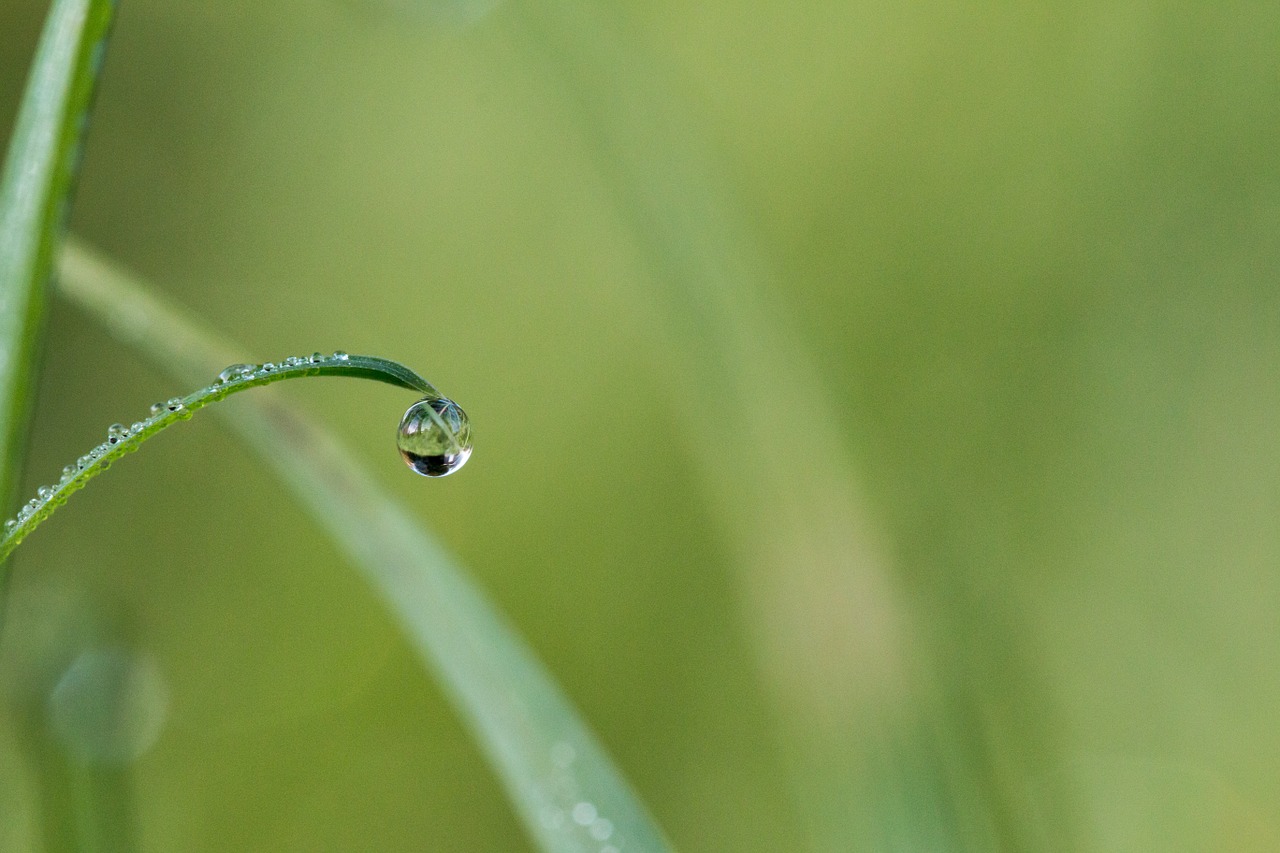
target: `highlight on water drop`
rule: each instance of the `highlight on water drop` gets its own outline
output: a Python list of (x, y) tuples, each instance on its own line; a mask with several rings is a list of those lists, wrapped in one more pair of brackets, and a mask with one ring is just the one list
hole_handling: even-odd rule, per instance
[(421, 399), (407, 410), (398, 428), (397, 447), (406, 464), (417, 473), (431, 477), (442, 477), (456, 471), (465, 464), (472, 452), (471, 424), (464, 411), (454, 401), (441, 397)]

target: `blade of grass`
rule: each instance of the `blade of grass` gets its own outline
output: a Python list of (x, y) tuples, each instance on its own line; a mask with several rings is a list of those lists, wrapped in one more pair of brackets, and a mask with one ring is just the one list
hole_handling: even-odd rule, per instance
[[(679, 409), (689, 449), (735, 553), (745, 613), (770, 698), (780, 712), (788, 788), (812, 849), (944, 848), (967, 830), (956, 827), (947, 802), (958, 800), (930, 738), (920, 736), (937, 701), (920, 653), (922, 616), (901, 586), (883, 537), (871, 518), (842, 424), (788, 320), (786, 307), (769, 300), (778, 287), (769, 261), (740, 219), (738, 208), (678, 95), (683, 88), (644, 53), (617, 9), (571, 0), (513, 0), (504, 7), (533, 61), (574, 110), (587, 151), (629, 226), (646, 267), (643, 277), (667, 335), (656, 348), (678, 368), (666, 371), (671, 389), (686, 396)], [(783, 465), (777, 465), (779, 419), (796, 434)]]
[[(266, 391), (243, 399), (240, 406), (218, 408), (233, 428), (273, 468), (383, 596), (421, 658), (439, 677), (462, 719), (479, 742), (531, 838), (542, 850), (569, 853), (664, 851), (670, 849), (661, 832), (581, 718), (516, 632), (476, 589), (455, 562), (401, 507), (384, 495), (373, 480), (332, 437)], [(134, 347), (181, 381), (194, 382), (238, 357), (238, 350), (146, 291), (135, 279), (72, 241), (62, 255), (60, 293), (103, 324), (115, 338)]]
[(116, 4), (113, 0), (55, 0), (39, 43), (0, 179), (0, 511), (7, 510), (14, 500), (23, 455), (52, 261), (60, 240), (79, 163), (82, 142)]
[(227, 369), (211, 384), (184, 397), (171, 399), (165, 404), (157, 404), (149, 416), (127, 428), (117, 425), (108, 431), (108, 439), (65, 468), (58, 484), (39, 488), (35, 498), (21, 508), (16, 518), (6, 521), (0, 539), (0, 561), (5, 560), (19, 544), (73, 494), (123, 456), (137, 450), (142, 443), (167, 428), (191, 417), (198, 410), (233, 394), (282, 380), (316, 376), (344, 376), (381, 381), (437, 398), (441, 396), (431, 384), (403, 365), (382, 358), (336, 353), (327, 357), (317, 353), (310, 356), (288, 358), (279, 364), (269, 363), (258, 365), (239, 364)]
[[(678, 368), (666, 372), (686, 397), (680, 422), (691, 427), (686, 438), (739, 556), (745, 604), (765, 676), (787, 724), (791, 789), (815, 848), (1028, 846), (1044, 825), (1063, 838), (1073, 831), (1069, 792), (1056, 790), (1029, 804), (1026, 779), (1040, 779), (1051, 731), (1043, 714), (1026, 714), (1001, 734), (1015, 743), (988, 743), (956, 712), (1023, 684), (1010, 706), (1045, 708), (1028, 668), (1002, 645), (979, 638), (983, 653), (1000, 659), (1002, 675), (1018, 669), (1018, 677), (981, 685), (953, 682), (936, 674), (955, 670), (964, 628), (956, 622), (954, 600), (968, 592), (963, 584), (907, 595), (865, 499), (842, 423), (782, 306), (769, 300), (779, 287), (770, 263), (753, 237), (679, 93), (687, 89), (647, 55), (622, 9), (576, 0), (512, 0), (503, 7), (553, 88), (572, 102), (590, 155), (632, 229), (669, 336), (659, 348)], [(776, 465), (778, 419), (760, 414), (765, 407), (797, 426), (798, 438), (785, 466)]]

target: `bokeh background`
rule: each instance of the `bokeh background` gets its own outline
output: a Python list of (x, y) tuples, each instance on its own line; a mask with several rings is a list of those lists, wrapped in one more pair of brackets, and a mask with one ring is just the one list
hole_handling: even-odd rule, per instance
[[(682, 850), (1280, 850), (1280, 167), (1280, 7), (1246, 3), (647, 2), (635, 3), (127, 0), (120, 10), (72, 223), (74, 230), (265, 359), (339, 348), (402, 359), (460, 402), (475, 421), (477, 451), (465, 471), (438, 483), (411, 476), (394, 453), (394, 426), (411, 399), (373, 383), (303, 382), (282, 390), (329, 424), (468, 568), (546, 662)], [(529, 844), (469, 738), (373, 593), (268, 474), (209, 417), (163, 436), (79, 495), (17, 555), (0, 656), (0, 848), (58, 847), (48, 814), (74, 814), (77, 791), (102, 783), (130, 801), (142, 850), (524, 850)], [(62, 304), (52, 311), (27, 490), (178, 388)], [(74, 739), (75, 662), (89, 653), (133, 673), (130, 733), (110, 769), (67, 775)], [(47, 3), (9, 0), (0, 9), (0, 120), (6, 139)]]

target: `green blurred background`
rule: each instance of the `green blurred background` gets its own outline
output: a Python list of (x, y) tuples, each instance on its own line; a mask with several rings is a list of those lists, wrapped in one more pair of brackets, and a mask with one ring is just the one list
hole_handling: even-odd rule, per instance
[[(309, 383), (283, 389), (344, 437), (382, 482), (458, 555), (547, 663), (680, 849), (693, 850), (1280, 850), (1280, 288), (1280, 7), (1243, 3), (648, 2), (616, 6), (511, 4), (126, 0), (121, 7), (73, 217), (74, 230), (267, 359), (338, 348), (402, 359), (460, 402), (476, 424), (476, 453), (464, 473), (436, 483), (413, 477), (396, 458), (393, 428), (410, 399), (373, 383)], [(143, 850), (523, 850), (529, 845), (478, 752), (372, 592), (254, 459), (208, 417), (165, 436), (80, 495), (17, 556), (0, 657), (0, 848), (36, 850), (59, 748), (32, 740), (49, 686), (84, 648), (127, 647), (149, 662), (165, 714), (156, 744), (126, 769)], [(72, 309), (54, 308), (28, 471), (28, 492), (153, 401), (182, 392)], [(0, 10), (0, 118), (6, 139), (47, 2), (7, 0)]]

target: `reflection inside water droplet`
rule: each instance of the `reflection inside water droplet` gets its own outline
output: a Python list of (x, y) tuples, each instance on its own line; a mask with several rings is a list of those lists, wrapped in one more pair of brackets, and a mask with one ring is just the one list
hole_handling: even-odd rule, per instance
[(425, 476), (436, 477), (448, 475), (464, 465), (472, 451), (471, 427), (465, 412), (454, 402), (445, 398), (426, 398), (416, 403), (407, 410), (399, 426), (397, 437), (397, 447), (403, 459), (414, 471)]

